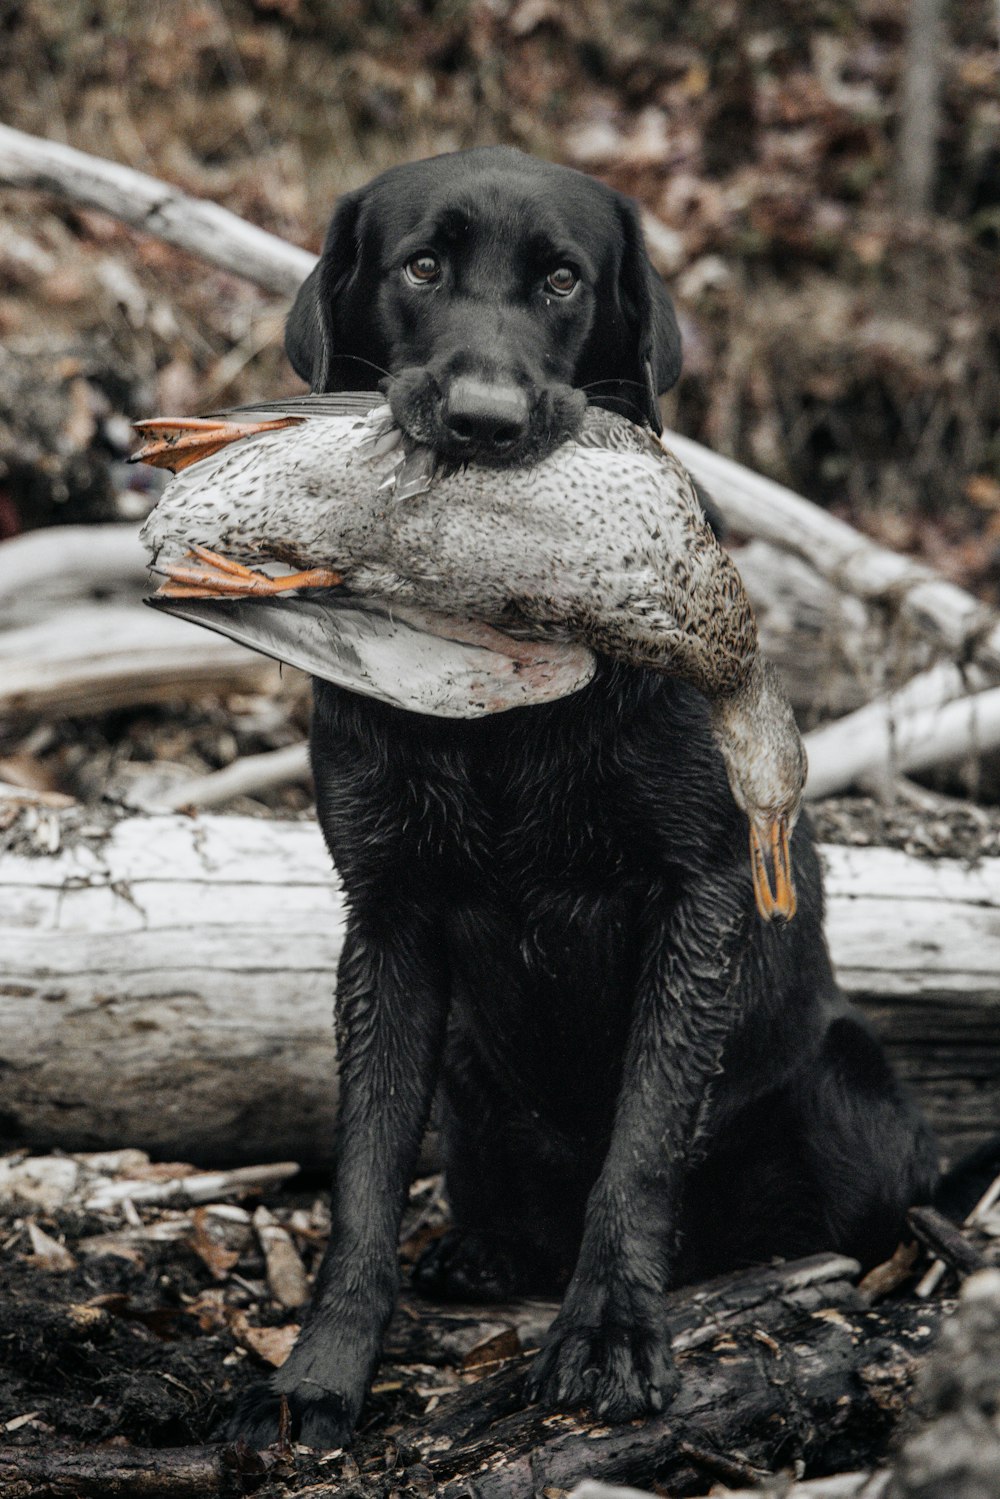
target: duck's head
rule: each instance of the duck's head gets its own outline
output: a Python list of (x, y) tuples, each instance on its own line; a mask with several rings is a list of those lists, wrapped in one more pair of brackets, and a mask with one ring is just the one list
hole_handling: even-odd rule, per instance
[(789, 703), (774, 668), (760, 656), (741, 690), (716, 700), (712, 706), (713, 725), (735, 801), (749, 820), (752, 880), (757, 909), (764, 920), (789, 921), (795, 914), (797, 903), (791, 855), (791, 835), (800, 810), (808, 759)]

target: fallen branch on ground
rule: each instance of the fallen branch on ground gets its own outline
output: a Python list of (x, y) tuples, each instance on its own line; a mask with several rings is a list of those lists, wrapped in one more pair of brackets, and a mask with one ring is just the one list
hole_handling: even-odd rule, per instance
[(847, 524), (774, 481), (764, 477), (680, 434), (666, 431), (663, 440), (714, 498), (728, 525), (739, 535), (758, 538), (803, 557), (822, 575), (861, 599), (881, 603), (960, 662), (974, 661), (995, 679), (1000, 678), (1000, 622), (992, 611), (973, 596), (906, 557), (878, 545)]
[[(649, 1484), (687, 1493), (707, 1474), (713, 1478), (734, 1450), (745, 1468), (772, 1470), (797, 1458), (817, 1464), (830, 1452), (847, 1461), (866, 1459), (885, 1442), (934, 1336), (933, 1314), (941, 1309), (901, 1302), (873, 1310), (860, 1307), (855, 1290), (832, 1265), (823, 1274), (818, 1256), (816, 1280), (800, 1290), (773, 1290), (740, 1305), (735, 1292), (771, 1270), (728, 1278), (731, 1307), (725, 1312), (703, 1303), (700, 1309), (684, 1304), (691, 1291), (670, 1296), (669, 1319), (682, 1318), (673, 1340), (683, 1378), (679, 1395), (667, 1414), (612, 1427), (578, 1412), (549, 1413), (519, 1407), (523, 1367), (512, 1366), (445, 1400), (434, 1414), (398, 1433), (398, 1446), (416, 1450), (432, 1469), (443, 1499), (528, 1499), (537, 1493), (570, 1488), (580, 1473), (610, 1481)], [(721, 1281), (693, 1289), (695, 1294), (716, 1291)]]
[(50, 527), (7, 539), (0, 544), (0, 618), (19, 620), (25, 614), (69, 600), (83, 600), (92, 590), (143, 586), (149, 579), (149, 559), (138, 539), (138, 527), (128, 524)]
[[(0, 1493), (13, 1499), (108, 1499), (111, 1494), (129, 1499), (206, 1499), (224, 1492), (224, 1483), (231, 1475), (224, 1463), (223, 1448), (204, 1446), (169, 1449), (126, 1447), (104, 1450), (91, 1448), (73, 1451), (0, 1447)], [(266, 1471), (263, 1461), (254, 1455), (256, 1472), (261, 1475)]]
[[(150, 797), (148, 805), (150, 811), (169, 812), (189, 807), (208, 808), (220, 805), (238, 796), (251, 796), (261, 791), (296, 782), (308, 782), (311, 778), (308, 742), (300, 742), (267, 752), (245, 756), (216, 772), (184, 781)], [(140, 804), (143, 796), (141, 782), (134, 790), (133, 803)]]
[(879, 698), (832, 723), (821, 726), (806, 737), (809, 767), (806, 795), (810, 800), (832, 795), (851, 786), (886, 780), (894, 775), (925, 770), (946, 762), (989, 752), (1000, 744), (1000, 689), (974, 691), (985, 684), (985, 674), (977, 667), (962, 668), (950, 662), (942, 662), (914, 677), (899, 691)]

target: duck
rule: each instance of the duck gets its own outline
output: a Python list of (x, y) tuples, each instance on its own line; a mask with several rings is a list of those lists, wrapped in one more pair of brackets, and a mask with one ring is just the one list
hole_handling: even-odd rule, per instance
[[(433, 651), (478, 651), (478, 691), (467, 691), (475, 672), (451, 671), (446, 691), (423, 692), (421, 710), (469, 717), (566, 695), (589, 681), (597, 655), (680, 678), (703, 693), (734, 800), (748, 821), (751, 877), (757, 910), (764, 921), (789, 921), (797, 910), (791, 844), (806, 775), (806, 753), (778, 674), (760, 651), (753, 613), (736, 567), (708, 523), (692, 479), (673, 453), (649, 430), (602, 408), (588, 407), (578, 430), (530, 467), (450, 462), (399, 430), (380, 394), (356, 393), (296, 397), (201, 418), (159, 418), (137, 424), (147, 443), (133, 458), (175, 473), (141, 532), (155, 568), (166, 580), (150, 602), (346, 685), (385, 696), (385, 682), (352, 683), (335, 674), (340, 622), (359, 609), (382, 630), (401, 628), (434, 639)], [(504, 661), (512, 692), (495, 691)]]

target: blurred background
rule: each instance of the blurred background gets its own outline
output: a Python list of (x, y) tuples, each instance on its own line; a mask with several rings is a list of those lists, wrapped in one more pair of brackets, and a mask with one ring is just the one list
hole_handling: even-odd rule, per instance
[[(595, 174), (641, 201), (651, 254), (676, 298), (685, 340), (684, 376), (665, 402), (666, 423), (787, 484), (996, 603), (1000, 597), (1000, 14), (992, 0), (528, 0), (53, 0), (7, 0), (0, 12), (0, 113), (5, 123), (118, 160), (208, 198), (301, 245), (317, 251), (336, 196), (396, 162), (482, 143), (507, 142)], [(301, 389), (282, 355), (283, 300), (101, 215), (24, 191), (0, 192), (0, 538), (62, 523), (134, 518), (146, 510), (150, 479), (124, 467), (133, 418), (196, 411)], [(290, 715), (242, 732), (227, 708), (213, 725), (210, 704), (132, 712), (123, 752), (124, 721), (105, 718), (51, 724), (25, 748), (23, 725), (0, 738), (0, 778), (32, 775), (77, 795), (108, 778), (117, 759), (153, 754), (210, 770), (249, 748), (271, 748), (303, 733), (305, 696), (286, 682)]]

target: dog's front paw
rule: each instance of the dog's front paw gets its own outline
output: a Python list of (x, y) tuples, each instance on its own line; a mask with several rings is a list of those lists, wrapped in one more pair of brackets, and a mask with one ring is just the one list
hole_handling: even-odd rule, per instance
[(668, 1329), (603, 1321), (597, 1326), (586, 1326), (557, 1318), (527, 1378), (526, 1398), (559, 1407), (586, 1407), (605, 1420), (618, 1422), (663, 1410), (674, 1399), (680, 1384), (672, 1354)]
[(218, 1434), (221, 1440), (234, 1441), (243, 1438), (252, 1446), (259, 1449), (272, 1445), (281, 1437), (282, 1400), (287, 1401), (290, 1424), (289, 1439), (325, 1452), (344, 1446), (350, 1442), (357, 1416), (341, 1395), (304, 1379), (300, 1385), (284, 1394), (274, 1390), (270, 1384), (256, 1385), (245, 1394)]

